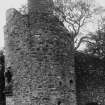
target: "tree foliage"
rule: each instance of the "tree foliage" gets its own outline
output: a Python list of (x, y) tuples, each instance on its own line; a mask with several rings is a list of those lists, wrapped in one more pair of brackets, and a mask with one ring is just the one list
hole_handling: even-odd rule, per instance
[(91, 36), (91, 40), (94, 40), (90, 42), (90, 40), (87, 44), (87, 48), (88, 46), (87, 52), (93, 55), (99, 56), (101, 58), (105, 57), (105, 16), (104, 18), (102, 17), (99, 25), (97, 31), (93, 34)]

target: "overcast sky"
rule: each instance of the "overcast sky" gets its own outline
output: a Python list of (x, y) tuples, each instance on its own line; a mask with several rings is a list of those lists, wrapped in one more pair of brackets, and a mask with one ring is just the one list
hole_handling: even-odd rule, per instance
[[(5, 13), (7, 9), (12, 8), (16, 8), (16, 9), (20, 8), (22, 4), (26, 4), (26, 1), (28, 0), (0, 0), (0, 50), (4, 45), (4, 36), (3, 38), (4, 34), (3, 31), (3, 27), (5, 24)], [(105, 6), (105, 0), (96, 0), (100, 5)]]

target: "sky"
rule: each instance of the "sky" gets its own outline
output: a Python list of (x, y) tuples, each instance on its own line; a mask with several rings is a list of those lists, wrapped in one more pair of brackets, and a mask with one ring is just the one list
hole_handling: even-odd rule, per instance
[[(16, 8), (17, 9), (21, 7), (21, 5), (26, 4), (27, 0), (0, 0), (0, 48), (1, 50), (4, 46), (4, 35), (3, 28), (6, 22), (4, 21), (6, 20), (5, 17), (6, 10), (10, 8)], [(105, 7), (105, 0), (96, 0), (101, 6)]]

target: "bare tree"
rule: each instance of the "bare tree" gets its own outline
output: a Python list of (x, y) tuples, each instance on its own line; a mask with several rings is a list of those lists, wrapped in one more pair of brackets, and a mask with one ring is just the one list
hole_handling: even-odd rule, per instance
[[(55, 13), (59, 16), (60, 20), (65, 23), (69, 25), (67, 25), (68, 30), (72, 33), (72, 39), (74, 40), (80, 32), (82, 28), (86, 26), (89, 22), (92, 22), (92, 18), (95, 13), (98, 10), (95, 7), (95, 3), (89, 0), (55, 0), (55, 5), (56, 5), (55, 9)], [(83, 36), (80, 40), (78, 44), (75, 48), (75, 50), (79, 47), (82, 41), (85, 41), (83, 40), (89, 38), (85, 36), (84, 38)], [(77, 40), (75, 40), (74, 43), (77, 43)]]

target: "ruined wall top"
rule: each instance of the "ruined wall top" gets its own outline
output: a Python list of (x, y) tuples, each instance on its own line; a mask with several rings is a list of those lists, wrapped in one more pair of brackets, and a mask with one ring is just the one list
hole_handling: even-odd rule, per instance
[(50, 13), (52, 13), (53, 9), (52, 11), (53, 4), (53, 0), (28, 0), (28, 3), (29, 13), (34, 12), (48, 13), (52, 12)]

